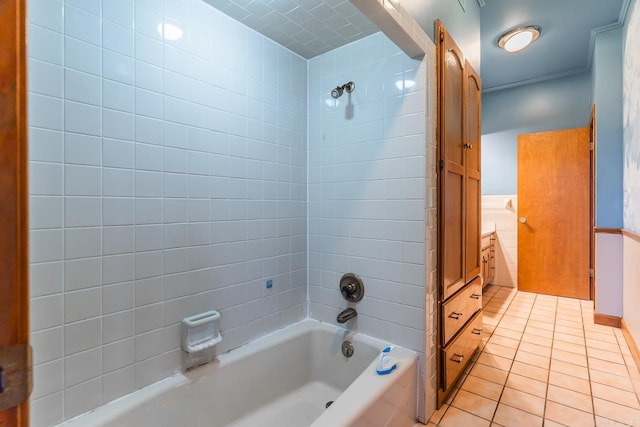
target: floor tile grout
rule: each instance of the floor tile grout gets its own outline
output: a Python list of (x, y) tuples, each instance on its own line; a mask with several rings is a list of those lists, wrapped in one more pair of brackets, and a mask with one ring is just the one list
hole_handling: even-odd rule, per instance
[[(640, 384), (640, 375), (631, 357), (625, 358), (624, 343), (614, 328), (593, 324), (593, 315), (589, 306), (592, 302), (522, 292), (490, 285), (484, 290), (485, 326), (487, 334), (483, 336), (479, 350), (456, 384), (455, 389), (446, 401), (444, 411), (438, 411), (438, 419), (431, 419), (432, 425), (446, 426), (449, 412), (453, 418), (461, 411), (485, 425), (495, 424), (501, 404), (518, 414), (525, 413), (540, 421), (540, 426), (547, 420), (558, 424), (562, 423), (546, 417), (560, 418), (549, 413), (550, 408), (562, 408), (576, 416), (588, 416), (594, 425), (609, 422), (613, 425), (620, 422), (620, 418), (630, 423), (640, 420), (617, 415), (616, 411), (627, 409), (629, 416), (640, 415), (640, 403), (637, 389)], [(479, 416), (453, 405), (464, 386), (464, 392), (460, 398), (468, 396), (467, 393), (495, 402), (491, 420)], [(513, 371), (517, 361), (519, 366), (527, 366), (533, 371), (541, 368), (540, 374), (546, 373), (544, 393), (544, 398), (536, 394), (535, 388), (527, 388), (509, 380), (517, 377), (535, 379)], [(498, 399), (483, 395), (481, 390), (474, 390), (465, 386), (470, 376), (501, 387)], [(615, 402), (593, 395), (594, 384), (598, 384), (599, 391), (611, 389), (618, 392), (621, 402)], [(574, 388), (581, 388), (580, 381), (587, 381), (589, 394), (567, 387), (569, 383), (551, 384), (551, 375), (562, 375), (562, 381), (574, 381)], [(622, 371), (615, 367), (624, 368), (631, 391), (615, 385), (615, 378)], [(478, 364), (490, 369), (483, 374), (487, 378), (471, 375)], [(487, 379), (494, 370), (506, 373), (503, 383), (499, 384), (500, 378)], [(509, 405), (503, 401), (507, 387), (512, 400), (507, 403), (517, 403), (518, 407)], [(528, 405), (539, 400), (543, 399), (541, 411)], [(592, 411), (586, 412), (586, 403), (580, 396), (588, 396)], [(598, 414), (596, 402), (599, 409), (618, 419), (614, 420)], [(557, 396), (557, 389), (565, 390), (567, 398)], [(551, 385), (559, 402), (550, 399)], [(557, 372), (558, 367), (565, 367), (572, 372)], [(573, 354), (576, 359), (584, 362), (574, 363), (571, 358)], [(592, 371), (599, 372), (596, 379), (592, 378)], [(626, 400), (631, 392), (636, 399)], [(517, 340), (515, 347), (511, 347), (513, 340)], [(524, 396), (525, 402), (517, 401)], [(499, 354), (501, 349), (505, 351), (504, 355)], [(614, 342), (604, 341), (613, 338)], [(491, 363), (492, 356), (496, 362)], [(508, 324), (502, 324), (507, 319)]]

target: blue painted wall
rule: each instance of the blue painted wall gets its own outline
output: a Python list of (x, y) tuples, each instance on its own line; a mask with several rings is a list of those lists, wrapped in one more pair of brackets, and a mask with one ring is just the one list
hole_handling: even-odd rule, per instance
[(623, 172), (622, 163), (623, 159), (622, 114), (622, 29), (617, 29), (598, 34), (595, 42), (592, 72), (592, 99), (596, 106), (596, 227), (621, 228), (623, 224), (622, 202), (623, 196)]
[(591, 105), (591, 75), (586, 72), (580, 74), (533, 84), (483, 94), (482, 133), (482, 194), (488, 195), (517, 194), (517, 138), (519, 134), (586, 126), (589, 120)]

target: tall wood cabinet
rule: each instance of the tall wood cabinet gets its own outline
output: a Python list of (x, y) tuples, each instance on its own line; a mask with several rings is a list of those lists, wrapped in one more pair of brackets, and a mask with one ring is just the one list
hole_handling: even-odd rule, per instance
[(436, 21), (436, 33), (438, 40), (438, 205), (438, 348), (439, 383), (438, 406), (442, 403), (480, 344), (482, 327), (481, 230), (480, 207), (480, 134), (481, 112), (481, 80), (440, 21)]

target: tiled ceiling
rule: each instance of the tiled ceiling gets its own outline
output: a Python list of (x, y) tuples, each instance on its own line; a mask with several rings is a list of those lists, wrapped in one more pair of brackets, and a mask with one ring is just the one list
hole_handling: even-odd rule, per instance
[(233, 18), (302, 56), (308, 59), (377, 32), (378, 28), (363, 15), (347, 0), (203, 0), (207, 3)]

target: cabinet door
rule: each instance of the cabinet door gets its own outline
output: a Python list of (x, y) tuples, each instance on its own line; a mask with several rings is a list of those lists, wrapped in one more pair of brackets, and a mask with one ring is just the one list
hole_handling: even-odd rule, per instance
[(465, 279), (467, 283), (481, 273), (481, 249), (480, 245), (481, 231), (481, 216), (480, 151), (481, 95), (481, 79), (467, 60), (465, 67), (465, 119), (466, 127), (464, 148), (465, 154), (465, 182), (466, 206), (465, 249), (466, 253), (465, 262)]
[(448, 298), (465, 284), (464, 243), (464, 199), (465, 173), (463, 140), (464, 130), (464, 88), (465, 82), (464, 67), (465, 61), (461, 51), (442, 25), (438, 22), (438, 32), (440, 41), (438, 45), (439, 91), (439, 149), (440, 165), (439, 184), (440, 228), (440, 243), (442, 300)]

